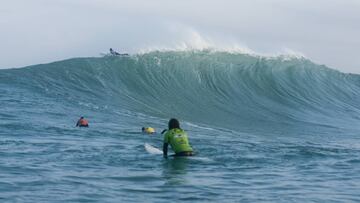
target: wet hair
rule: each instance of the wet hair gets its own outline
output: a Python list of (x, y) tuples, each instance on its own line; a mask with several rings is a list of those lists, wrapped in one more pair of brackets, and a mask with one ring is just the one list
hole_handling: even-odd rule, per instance
[(168, 129), (170, 130), (175, 128), (179, 128), (180, 130), (180, 125), (178, 120), (174, 118), (171, 118), (168, 123)]
[(82, 115), (80, 119), (84, 119), (84, 117)]

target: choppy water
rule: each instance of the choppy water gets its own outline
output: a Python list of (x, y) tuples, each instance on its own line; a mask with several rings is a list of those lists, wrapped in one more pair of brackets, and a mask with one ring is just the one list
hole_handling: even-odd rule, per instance
[[(80, 58), (19, 69), (0, 70), (0, 202), (160, 202), (179, 201), (198, 202), (360, 202), (360, 75), (346, 74), (315, 64), (303, 58), (266, 58), (222, 52), (196, 51), (182, 52), (155, 52), (127, 57)], [(141, 126), (151, 126), (160, 131), (165, 128), (170, 117), (177, 117), (189, 135), (191, 144), (197, 153), (196, 157), (163, 159), (161, 155), (148, 152), (145, 148), (146, 143), (158, 148), (162, 147), (162, 135), (156, 134), (151, 136), (140, 134)], [(75, 123), (80, 116), (84, 116), (90, 120), (90, 129), (75, 128)]]

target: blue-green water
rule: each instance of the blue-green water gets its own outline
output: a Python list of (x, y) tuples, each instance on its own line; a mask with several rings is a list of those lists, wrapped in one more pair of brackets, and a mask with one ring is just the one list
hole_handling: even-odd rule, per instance
[[(200, 51), (181, 52), (155, 52), (125, 57), (80, 58), (17, 69), (0, 70), (0, 202), (184, 202), (360, 202), (360, 75), (346, 74), (313, 63), (303, 58), (267, 58), (222, 52)], [(162, 148), (162, 136), (158, 134), (150, 136), (141, 134), (141, 126), (151, 126), (160, 131), (167, 127), (167, 120), (172, 117), (179, 118), (183, 129), (188, 132), (191, 144), (197, 153), (196, 157), (163, 159), (161, 155), (149, 153), (144, 147), (145, 143)], [(75, 123), (81, 115), (89, 119), (90, 128), (75, 128)]]

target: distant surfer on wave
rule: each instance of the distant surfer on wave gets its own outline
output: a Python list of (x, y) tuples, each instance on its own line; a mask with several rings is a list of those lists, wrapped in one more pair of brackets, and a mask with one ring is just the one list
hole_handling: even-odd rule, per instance
[(168, 147), (169, 143), (171, 147), (174, 152), (175, 152), (175, 156), (192, 156), (193, 154), (193, 150), (190, 145), (188, 139), (187, 133), (182, 129), (181, 130), (179, 122), (177, 119), (173, 118), (169, 120), (168, 125), (168, 130), (164, 130), (162, 133), (166, 132), (164, 136), (163, 153), (163, 157), (167, 158)]
[(121, 53), (121, 54), (115, 51), (111, 48), (110, 49), (110, 55), (113, 56), (129, 56), (129, 54), (127, 53)]
[(84, 117), (81, 117), (78, 121), (76, 125), (76, 127), (89, 127), (88, 122), (85, 118), (84, 120)]
[(110, 54), (113, 55), (121, 55), (119, 53), (115, 51), (111, 48), (110, 49)]

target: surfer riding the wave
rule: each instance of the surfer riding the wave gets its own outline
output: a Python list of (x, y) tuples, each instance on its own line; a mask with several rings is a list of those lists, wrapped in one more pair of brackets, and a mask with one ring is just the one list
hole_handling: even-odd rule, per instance
[(111, 48), (110, 49), (110, 54), (113, 55), (121, 55), (119, 53), (115, 51)]
[(169, 120), (168, 125), (168, 130), (164, 130), (162, 133), (166, 132), (165, 136), (164, 134), (163, 155), (166, 159), (167, 157), (168, 147), (169, 143), (171, 147), (175, 154), (174, 156), (192, 156), (193, 154), (193, 150), (190, 145), (188, 139), (187, 133), (182, 129), (180, 127), (179, 121), (173, 118)]
[(110, 55), (117, 56), (128, 56), (130, 55), (126, 53), (122, 54), (119, 53), (115, 51), (111, 48), (110, 49)]

